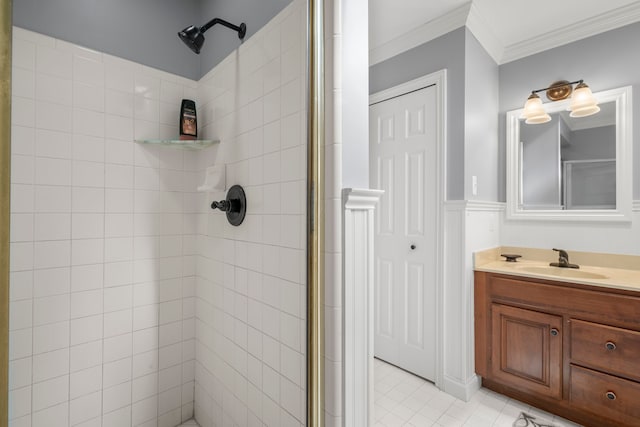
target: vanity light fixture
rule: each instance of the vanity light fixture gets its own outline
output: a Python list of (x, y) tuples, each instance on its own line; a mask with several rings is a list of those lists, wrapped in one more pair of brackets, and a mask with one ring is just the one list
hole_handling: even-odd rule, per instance
[[(601, 110), (588, 85), (581, 80), (571, 82), (564, 80), (552, 83), (549, 87), (532, 91), (524, 106), (524, 110), (521, 117), (525, 119), (525, 123), (530, 124), (535, 124), (546, 123), (552, 119), (545, 111), (541, 99), (536, 93), (546, 91), (547, 98), (551, 101), (557, 101), (567, 99), (573, 92), (570, 105), (568, 109), (571, 117), (585, 117), (595, 114)], [(575, 90), (572, 86), (576, 84)]]

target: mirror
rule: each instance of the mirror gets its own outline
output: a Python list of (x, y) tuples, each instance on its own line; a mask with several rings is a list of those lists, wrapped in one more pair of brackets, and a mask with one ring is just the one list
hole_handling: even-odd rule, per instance
[(551, 119), (548, 123), (527, 125), (522, 117), (522, 109), (507, 112), (507, 215), (509, 219), (600, 220), (630, 220), (632, 200), (632, 162), (631, 149), (632, 145), (631, 86), (593, 94), (602, 110), (592, 116), (576, 118), (570, 117), (568, 107), (571, 99), (543, 104)]

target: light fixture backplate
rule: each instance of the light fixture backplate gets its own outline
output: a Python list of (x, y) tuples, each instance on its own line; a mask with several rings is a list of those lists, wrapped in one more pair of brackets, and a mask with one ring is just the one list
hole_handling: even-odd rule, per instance
[(551, 101), (563, 100), (569, 97), (573, 91), (573, 88), (569, 81), (565, 80), (561, 80), (552, 83), (546, 93), (547, 98)]

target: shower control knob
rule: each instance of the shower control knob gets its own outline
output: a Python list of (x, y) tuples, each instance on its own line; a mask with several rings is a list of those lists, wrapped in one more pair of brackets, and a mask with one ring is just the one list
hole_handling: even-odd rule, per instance
[(230, 224), (234, 226), (239, 226), (245, 218), (247, 206), (246, 196), (243, 188), (239, 185), (234, 185), (229, 190), (225, 200), (217, 201), (212, 202), (211, 207), (213, 209), (218, 209), (226, 214), (227, 219)]
[(411, 250), (415, 250), (416, 249), (416, 245), (415, 244), (411, 244), (410, 247)]
[(229, 211), (231, 207), (231, 203), (227, 200), (223, 200), (219, 202), (214, 201), (211, 205), (212, 210), (213, 209), (218, 209), (224, 212), (225, 212)]

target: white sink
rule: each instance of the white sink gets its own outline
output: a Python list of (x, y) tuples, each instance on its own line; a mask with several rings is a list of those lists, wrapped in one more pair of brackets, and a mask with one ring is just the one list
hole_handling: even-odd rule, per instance
[(609, 277), (601, 274), (585, 271), (578, 269), (566, 268), (547, 266), (527, 266), (519, 268), (520, 270), (531, 273), (537, 274), (541, 274), (566, 278), (598, 279), (608, 279)]

